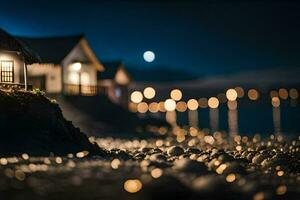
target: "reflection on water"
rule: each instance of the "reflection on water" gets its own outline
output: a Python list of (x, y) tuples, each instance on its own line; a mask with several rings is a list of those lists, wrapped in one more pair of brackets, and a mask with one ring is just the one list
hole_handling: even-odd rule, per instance
[(219, 130), (219, 109), (217, 108), (210, 108), (209, 111), (210, 127), (212, 132), (214, 132), (218, 130)]
[(296, 101), (287, 102), (281, 102), (280, 105), (268, 103), (259, 103), (234, 101), (232, 102), (228, 102), (221, 105), (217, 108), (200, 108), (197, 110), (186, 110), (186, 112), (170, 111), (166, 113), (160, 113), (159, 115), (166, 118), (166, 119), (173, 127), (178, 125), (194, 127), (199, 129), (210, 128), (212, 133), (219, 130), (223, 130), (228, 131), (231, 136), (243, 133), (244, 134), (251, 134), (260, 133), (267, 134), (284, 132), (285, 133), (297, 133), (300, 129), (300, 123), (297, 122), (300, 120), (300, 114), (299, 116), (300, 109)]
[(274, 129), (274, 133), (280, 133), (281, 131), (281, 118), (280, 107), (273, 107), (273, 121)]
[(198, 124), (199, 123), (198, 112), (197, 110), (188, 110), (188, 115), (189, 125), (192, 127), (198, 128), (199, 127)]

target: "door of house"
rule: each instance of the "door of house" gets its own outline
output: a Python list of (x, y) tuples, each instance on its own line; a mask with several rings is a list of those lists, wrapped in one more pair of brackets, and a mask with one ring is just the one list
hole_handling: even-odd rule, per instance
[(0, 61), (1, 78), (1, 82), (8, 83), (13, 83), (14, 81), (14, 62), (12, 61), (2, 61), (4, 60)]

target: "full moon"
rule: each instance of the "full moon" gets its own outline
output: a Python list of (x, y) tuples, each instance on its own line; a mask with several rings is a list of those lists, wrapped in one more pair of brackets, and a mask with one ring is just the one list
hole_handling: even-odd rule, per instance
[(143, 57), (146, 62), (150, 62), (149, 63), (154, 61), (155, 60), (155, 56), (154, 52), (150, 51), (146, 51), (145, 53), (144, 51)]

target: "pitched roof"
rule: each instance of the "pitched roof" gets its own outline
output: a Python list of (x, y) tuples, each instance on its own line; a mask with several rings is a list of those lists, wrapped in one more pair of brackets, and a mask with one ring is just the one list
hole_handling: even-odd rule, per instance
[(49, 63), (60, 64), (63, 60), (78, 43), (84, 37), (82, 33), (79, 35), (68, 36), (50, 37), (31, 38), (27, 37), (18, 37), (19, 41), (20, 40), (29, 46), (34, 50), (39, 53), (39, 55), (42, 61), (42, 63)]
[(114, 79), (116, 74), (118, 70), (123, 64), (121, 61), (115, 61), (113, 62), (102, 62), (103, 65), (105, 70), (102, 72), (98, 72), (97, 75), (97, 79), (99, 80), (110, 79)]
[(0, 28), (0, 49), (2, 50), (11, 51), (15, 51), (20, 52), (23, 57), (24, 55), (25, 61), (27, 64), (38, 63), (40, 62), (40, 59), (38, 55), (31, 49), (22, 42), (17, 39), (8, 33), (4, 30)]

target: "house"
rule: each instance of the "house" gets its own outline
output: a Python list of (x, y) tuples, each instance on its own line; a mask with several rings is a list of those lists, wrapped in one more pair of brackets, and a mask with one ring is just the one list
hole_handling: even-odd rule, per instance
[(84, 35), (74, 35), (72, 36), (46, 37), (35, 38), (23, 37), (18, 37), (18, 39), (38, 53), (41, 59), (41, 63), (35, 63), (28, 66), (28, 71), (29, 81), (34, 87), (39, 88), (50, 94), (82, 95), (95, 95), (100, 92), (97, 83), (97, 73), (105, 69), (93, 52)]
[(2, 29), (0, 27), (0, 78), (1, 88), (10, 88), (23, 89), (27, 90), (27, 65), (40, 62), (38, 55), (17, 39)]
[(98, 81), (98, 85), (99, 85), (104, 88), (105, 88), (105, 92), (110, 99), (114, 102), (116, 103), (127, 107), (128, 103), (128, 86), (131, 80), (131, 79), (128, 72), (125, 68), (124, 64), (120, 61), (116, 61), (114, 62), (103, 62), (104, 68), (105, 70), (102, 72), (98, 72), (97, 77)]

